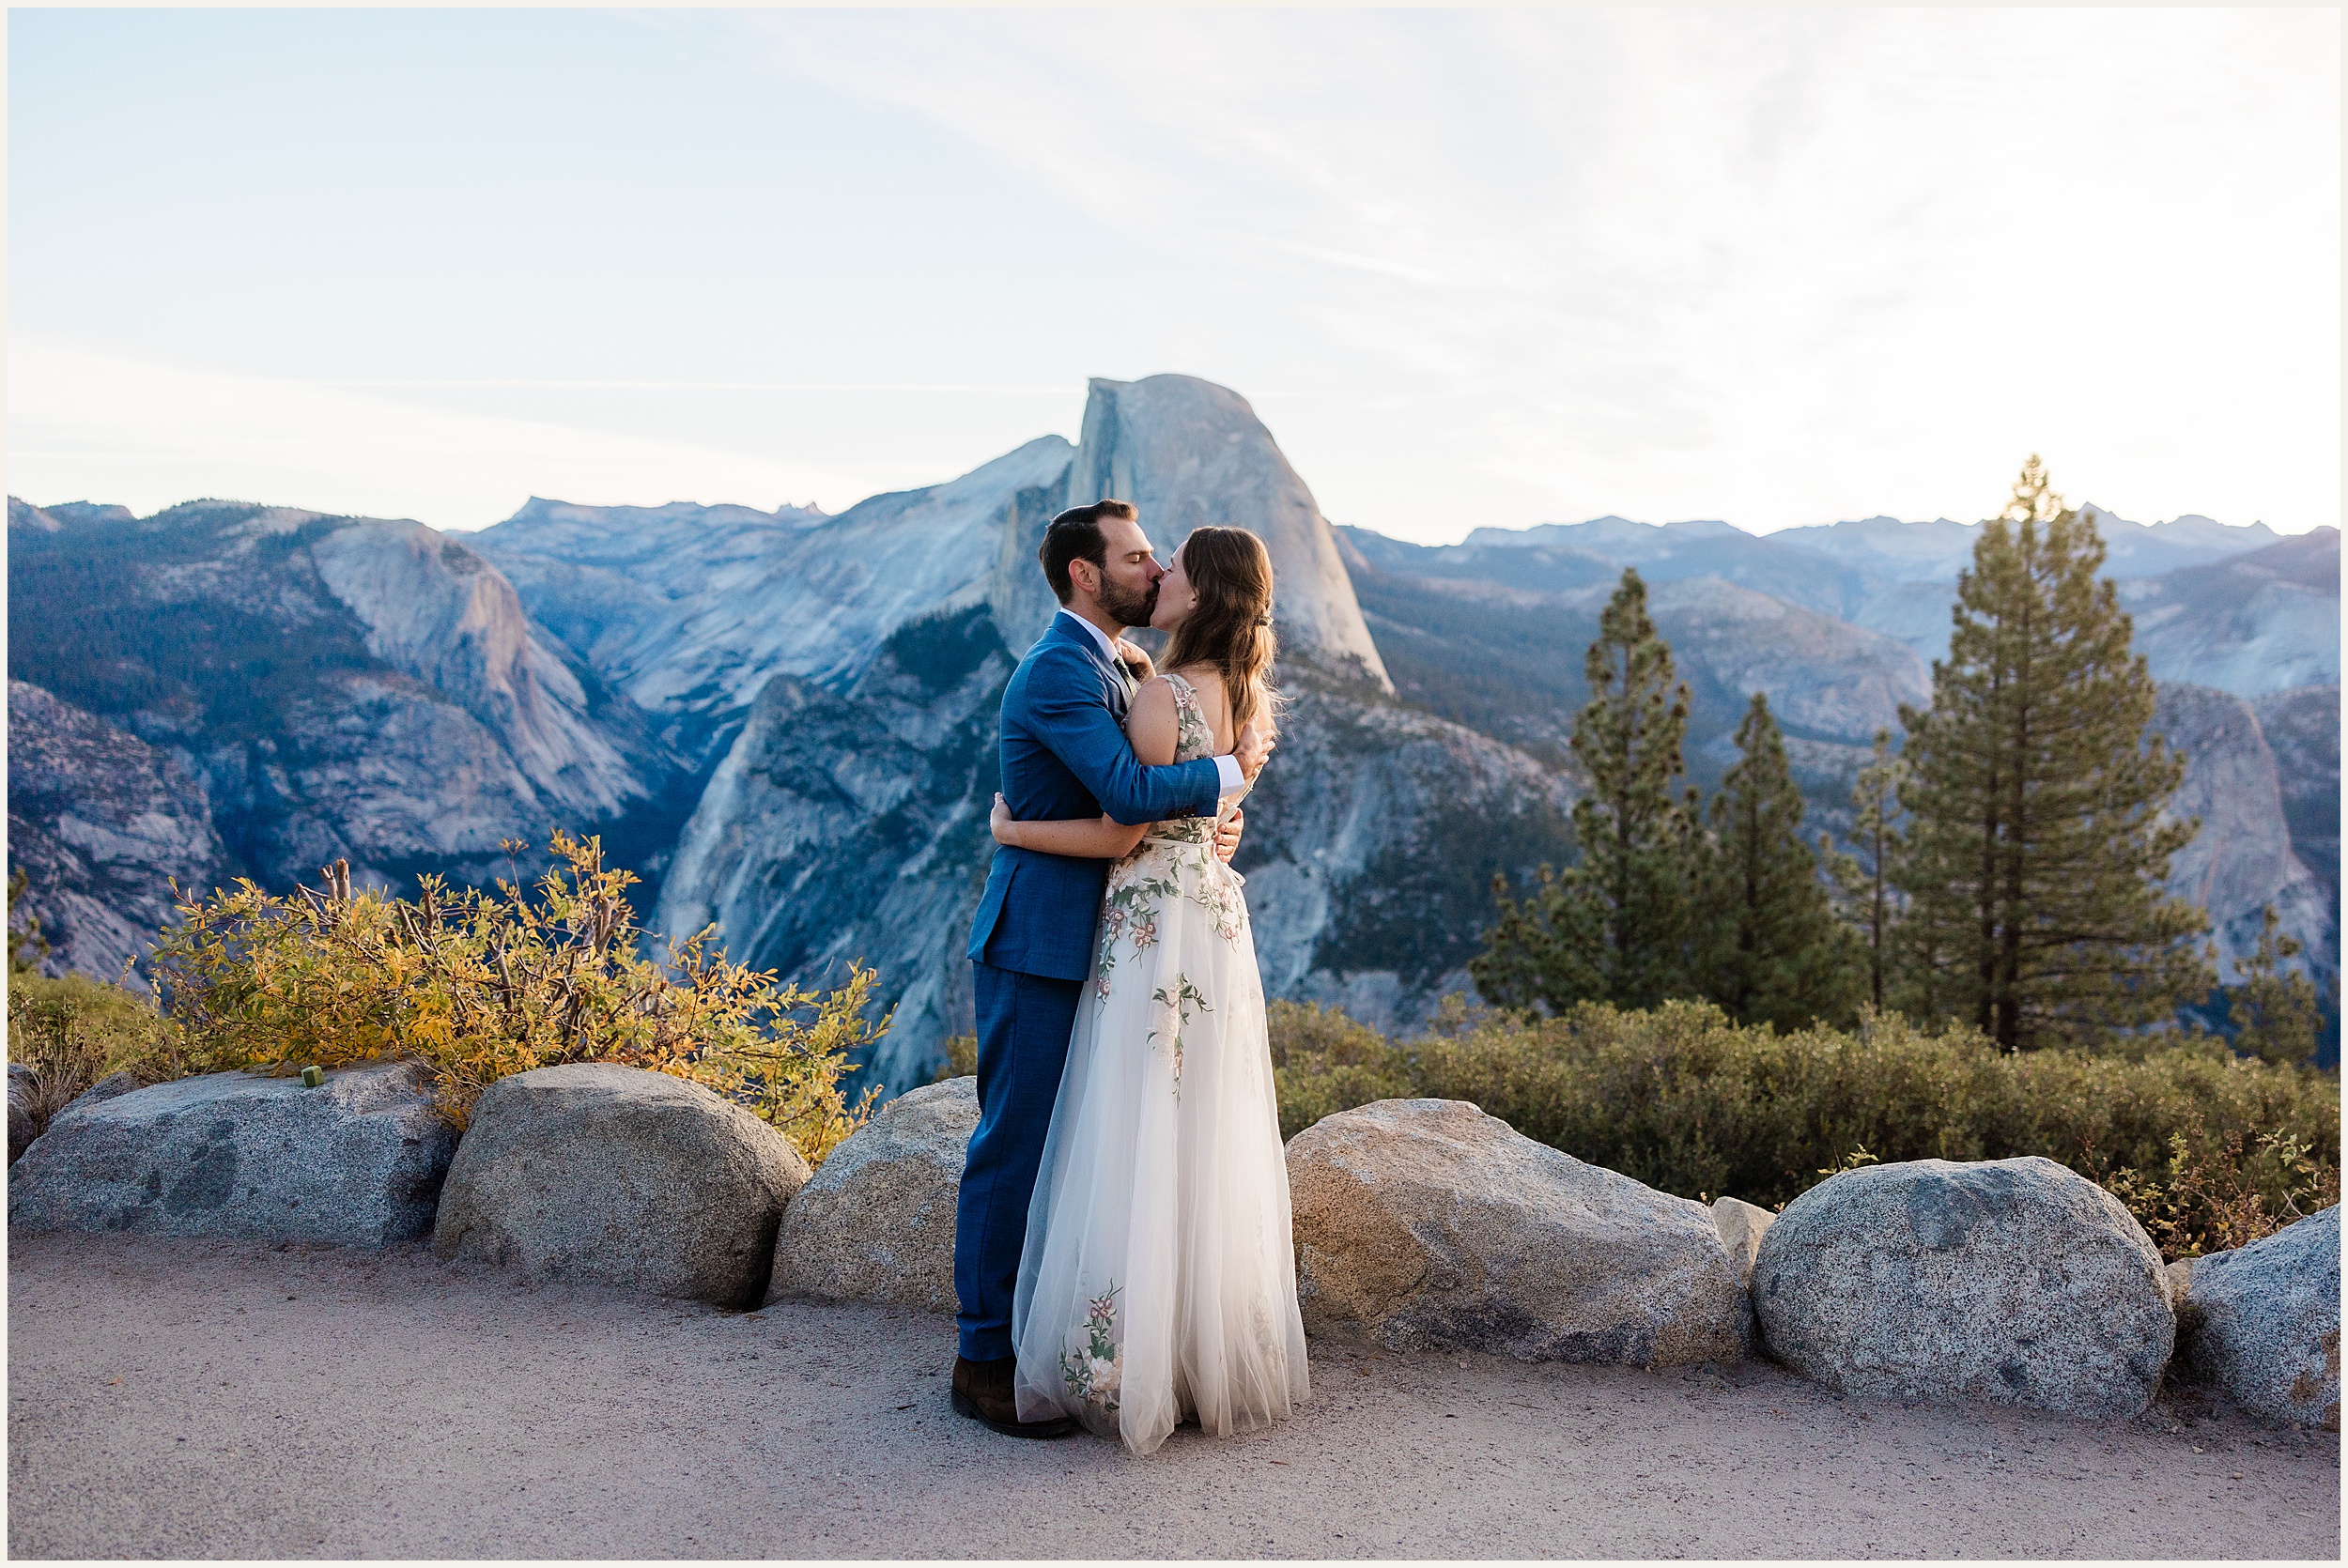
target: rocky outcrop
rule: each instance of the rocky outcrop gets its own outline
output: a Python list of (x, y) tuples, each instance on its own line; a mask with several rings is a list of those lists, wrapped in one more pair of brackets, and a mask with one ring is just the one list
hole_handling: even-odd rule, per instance
[[(1587, 570), (1566, 574), (1527, 570), (1552, 552), (1528, 546), (1422, 548), (1348, 529), (1344, 542), (1358, 562), (1356, 588), (1403, 697), (1421, 706), (1516, 744), (1564, 756), (1575, 713), (1587, 699), (1581, 660), (1626, 564), (1651, 552), (1625, 547), (1623, 562), (1589, 559)], [(1700, 776), (1713, 777), (1734, 759), (1732, 738), (1754, 690), (1765, 691), (1792, 741), (1864, 750), (1878, 729), (1897, 728), (1900, 704), (1929, 701), (1930, 670), (1919, 655), (1897, 639), (1836, 619), (1827, 608), (1840, 594), (1831, 573), (1805, 555), (1778, 551), (1777, 572), (1815, 582), (1819, 604), (1784, 597), (1722, 576), (1663, 576), (1649, 585), (1649, 609), (1691, 692), (1689, 764)], [(1643, 535), (1672, 535), (1722, 525), (1678, 525), (1661, 530), (1624, 524)], [(1722, 554), (1698, 538), (1691, 565)], [(1768, 542), (1726, 531), (1766, 554)], [(1675, 563), (1646, 560), (1642, 572)], [(1836, 801), (1848, 792), (1846, 778), (1832, 792)], [(1777, 575), (1753, 574), (1777, 589)], [(1753, 552), (1738, 547), (1723, 565)]]
[(966, 935), (994, 845), (985, 822), (996, 785), (996, 733), (1001, 691), (1013, 665), (983, 607), (974, 607), (902, 627), (844, 697), (785, 674), (772, 677), (683, 833), (654, 922), (657, 929), (685, 933), (717, 923), (734, 960), (810, 980), (836, 980), (855, 959), (876, 969), (875, 1012), (893, 1008), (893, 1022), (868, 1066), (894, 1089), (914, 1086), (933, 1076), (946, 1037), (972, 1029)]
[(491, 561), (513, 582), (533, 620), (575, 652), (602, 678), (621, 685), (642, 669), (660, 662), (666, 638), (705, 602), (745, 592), (793, 544), (795, 535), (827, 520), (820, 509), (783, 507), (770, 513), (741, 505), (585, 506), (534, 497), (506, 521), (467, 537), (468, 546)]
[[(11, 517), (11, 670), (169, 756), (205, 799), (229, 867), (280, 889), (341, 857), (361, 884), (403, 884), (425, 869), (473, 882), (509, 869), (499, 843), (512, 838), (541, 845), (556, 824), (584, 833), (652, 807), (672, 775), (672, 762), (626, 699), (588, 684), (533, 633), (510, 585), (464, 544), (413, 525), (227, 502), (194, 502), (139, 520), (110, 511)], [(158, 885), (169, 869), (134, 843), (137, 876)], [(133, 927), (143, 924), (110, 893), (105, 902)]]
[(2274, 760), (2292, 849), (2300, 862), (2324, 887), (2327, 903), (2337, 916), (2340, 908), (2340, 687), (2336, 684), (2290, 689), (2259, 697), (2252, 704), (2262, 734)]
[(1772, 1212), (1738, 1199), (1724, 1196), (1712, 1202), (1710, 1210), (1716, 1229), (1737, 1270), (1740, 1284), (1749, 1285), (1762, 1237), (1777, 1216)]
[[(1091, 379), (1080, 443), (1067, 478), (1063, 504), (1078, 505), (1112, 496), (1132, 501), (1164, 561), (1193, 528), (1209, 524), (1249, 529), (1265, 542), (1275, 576), (1275, 621), (1286, 657), (1392, 690), (1328, 525), (1306, 486), (1244, 398), (1225, 388), (1187, 376), (1158, 376), (1133, 382)], [(1043, 627), (1037, 623), (1005, 625), (1007, 642), (1022, 650)]]
[(428, 685), (485, 727), (544, 810), (568, 824), (608, 821), (648, 792), (614, 737), (589, 715), (587, 694), (572, 669), (534, 638), (514, 587), (487, 561), (459, 542), (414, 523), (363, 522), (335, 528), (312, 543), (309, 553), (325, 586), (366, 625), (366, 650), (383, 663)]
[(968, 1145), (980, 1115), (974, 1078), (963, 1077), (912, 1090), (889, 1102), (868, 1123), (838, 1146), (786, 1209), (777, 1244), (769, 1299), (799, 1294), (826, 1299), (897, 1302), (950, 1314), (957, 1306), (953, 1269), (958, 1191)]
[(2339, 684), (2340, 671), (2340, 562), (2339, 529), (2322, 528), (2218, 561), (2122, 582), (2121, 604), (2132, 614), (2135, 648), (2145, 655), (2155, 679), (2201, 684), (2249, 697), (2307, 685)]
[(1300, 1301), (1308, 1332), (1360, 1335), (1396, 1350), (1473, 1348), (1522, 1360), (1622, 1363), (1646, 1367), (1737, 1360), (1747, 1346), (1750, 1313), (1736, 1271), (1707, 1209), (1536, 1143), (1464, 1101), (1387, 1100), (1336, 1114), (1296, 1135), (1288, 1147)]
[(1970, 1163), (1929, 1160), (1863, 1168), (1834, 1176), (1789, 1203), (1762, 1237), (1750, 1287), (1764, 1346), (1772, 1358), (1802, 1375), (1849, 1393), (1909, 1400), (1979, 1400), (2099, 1420), (2129, 1419), (2148, 1406), (2171, 1349), (2175, 1328), (2157, 1253), (2126, 1208), (2089, 1179), (2041, 1157)]
[(1299, 680), (1275, 754), (1247, 802), (1248, 836), (1235, 863), (1244, 875), (1260, 969), (1269, 996), (1341, 1005), (1361, 1021), (1389, 1030), (1413, 1027), (1429, 1014), (1442, 994), (1467, 987), (1464, 968), (1491, 920), (1492, 872), (1520, 874), (1570, 858), (1567, 815), (1576, 792), (1562, 771), (1463, 726), (1352, 691)]
[(784, 1138), (750, 1113), (682, 1078), (608, 1064), (578, 1064), (541, 1068), (498, 1080), (482, 1094), (448, 1176), (433, 1231), (437, 1254), (516, 1269), (528, 1278), (585, 1280), (733, 1307), (754, 1305), (764, 1298), (782, 1208), (810, 1177), (805, 1162)]
[(2193, 1262), (2187, 1285), (2190, 1326), (2182, 1355), (2193, 1376), (2223, 1390), (2237, 1405), (2271, 1422), (2340, 1429), (2340, 1234), (2339, 1208), (2335, 1206), (2240, 1249), (2209, 1254)]
[(393, 1062), (332, 1069), (315, 1089), (295, 1079), (226, 1072), (178, 1080), (101, 1099), (85, 1095), (63, 1110), (10, 1170), (9, 1218), (11, 1228), (228, 1237), (382, 1248), (427, 1232), (457, 1135), (433, 1108), (428, 1077), (413, 1063)]
[(2210, 687), (2163, 684), (2152, 729), (2187, 758), (2185, 778), (2167, 807), (2172, 816), (2198, 818), (2201, 825), (2194, 839), (2171, 862), (2169, 889), (2209, 911), (2221, 983), (2235, 981), (2234, 962), (2255, 952), (2266, 906), (2275, 907), (2284, 930), (2299, 939), (2307, 951), (2300, 961), (2320, 976), (2337, 975), (2339, 959), (2336, 910), (2326, 889), (2294, 853), (2276, 762), (2252, 707), (2243, 699)]
[[(1680, 670), (1723, 715), (1756, 691), (1768, 692), (1777, 722), (1789, 733), (1857, 746), (1869, 745), (1877, 729), (1897, 729), (1900, 705), (1930, 703), (1931, 671), (1923, 659), (1892, 638), (1715, 578), (1663, 585), (1649, 595), (1652, 612)], [(1594, 628), (1605, 598), (1592, 594), (1584, 605)]]
[(224, 851), (211, 822), (208, 791), (169, 754), (33, 684), (12, 680), (8, 688), (8, 848), (11, 866), (28, 874), (22, 913), (38, 918), (52, 950), (43, 963), (53, 974), (72, 970), (112, 980), (132, 960), (144, 957), (158, 932), (176, 918), (172, 882), (201, 894), (224, 877)]
[[(995, 578), (1000, 539), (1023, 495), (1058, 490), (1073, 452), (1067, 440), (1044, 436), (942, 485), (872, 497), (836, 516), (791, 510), (766, 515), (739, 508), (595, 509), (539, 502), (478, 536), (478, 547), (494, 561), (513, 562), (533, 618), (564, 633), (602, 679), (662, 719), (697, 756), (725, 742), (769, 678), (780, 673), (837, 690), (855, 682), (899, 626), (983, 601)], [(632, 580), (634, 598), (625, 599), (610, 578), (615, 572)]]

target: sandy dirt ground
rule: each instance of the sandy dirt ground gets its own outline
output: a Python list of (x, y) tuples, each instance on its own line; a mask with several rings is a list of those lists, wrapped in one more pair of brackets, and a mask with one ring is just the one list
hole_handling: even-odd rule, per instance
[(150, 1238), (36, 1236), (9, 1241), (8, 1545), (12, 1556), (1027, 1557), (2339, 1557), (2340, 1446), (2333, 1435), (2272, 1431), (2193, 1400), (2166, 1400), (2134, 1423), (2104, 1428), (2000, 1409), (1926, 1407), (1839, 1399), (1764, 1363), (1659, 1373), (1314, 1345), (1312, 1402), (1271, 1433), (1218, 1441), (1187, 1427), (1148, 1460), (1087, 1436), (1047, 1444), (996, 1437), (950, 1412), (950, 1320), (906, 1310), (791, 1303), (746, 1314), (458, 1271), (414, 1249), (381, 1254)]

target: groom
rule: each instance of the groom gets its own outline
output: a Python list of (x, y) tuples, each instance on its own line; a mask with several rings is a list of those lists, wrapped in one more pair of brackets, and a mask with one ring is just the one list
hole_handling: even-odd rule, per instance
[[(953, 1408), (1000, 1433), (1055, 1438), (1074, 1429), (1070, 1420), (1020, 1422), (1013, 1399), (1012, 1300), (1029, 1204), (1091, 953), (1108, 863), (998, 845), (967, 948), (974, 964), (980, 1123), (970, 1142), (959, 1193), (955, 1261), (959, 1342), (952, 1384)], [(1219, 795), (1252, 778), (1271, 748), (1251, 729), (1233, 754), (1157, 768), (1137, 762), (1121, 728), (1135, 684), (1128, 660), (1148, 673), (1148, 659), (1120, 634), (1150, 622), (1163, 572), (1129, 502), (1106, 500), (1063, 512), (1049, 524), (1038, 555), (1061, 608), (1010, 680), (1001, 706), (1001, 784), (1013, 816), (1021, 821), (1111, 818), (1127, 825), (1216, 813)], [(1238, 840), (1237, 821), (1218, 838), (1217, 851), (1228, 861)]]

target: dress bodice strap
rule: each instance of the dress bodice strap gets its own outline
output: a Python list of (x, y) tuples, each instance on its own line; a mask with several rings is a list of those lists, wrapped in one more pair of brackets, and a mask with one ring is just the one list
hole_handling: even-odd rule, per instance
[(1174, 761), (1179, 763), (1213, 756), (1213, 732), (1212, 723), (1207, 719), (1197, 688), (1185, 678), (1170, 670), (1162, 673), (1174, 694), (1177, 713), (1178, 740)]
[[(1214, 756), (1214, 730), (1205, 713), (1197, 688), (1184, 677), (1170, 670), (1161, 672), (1175, 699), (1177, 720), (1177, 745), (1174, 761), (1181, 763)], [(1215, 819), (1187, 818), (1155, 823), (1148, 829), (1145, 838), (1165, 842), (1203, 842), (1212, 837), (1213, 829), (1238, 796), (1228, 797)]]

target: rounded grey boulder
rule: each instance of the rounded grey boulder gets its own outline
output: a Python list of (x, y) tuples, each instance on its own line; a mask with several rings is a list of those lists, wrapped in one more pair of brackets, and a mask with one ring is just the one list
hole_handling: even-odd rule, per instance
[(808, 1166), (787, 1140), (747, 1110), (681, 1077), (610, 1064), (571, 1064), (500, 1078), (483, 1093), (450, 1170), (433, 1237), (437, 1254), (520, 1269), (528, 1278), (585, 1280), (728, 1306), (753, 1306), (763, 1298), (781, 1211), (809, 1177)]
[(974, 1078), (965, 1076), (918, 1088), (892, 1100), (833, 1151), (787, 1208), (779, 1233), (769, 1299), (799, 1294), (830, 1299), (897, 1302), (950, 1313), (957, 1307), (953, 1270), (957, 1200), (968, 1143), (980, 1117)]
[(1976, 1163), (1924, 1161), (1867, 1167), (1835, 1176), (1790, 1203), (1760, 1238), (1751, 1292), (1766, 1351), (1792, 1370), (1844, 1391), (1891, 1398), (1987, 1401), (2105, 1421), (2130, 1418), (2148, 1407), (2172, 1346), (2176, 1330), (2159, 1256), (2133, 1215), (2096, 1184), (2052, 1161), (2031, 1157)]
[(414, 1062), (386, 1062), (332, 1069), (319, 1086), (241, 1072), (201, 1075), (101, 1096), (92, 1090), (64, 1108), (10, 1170), (9, 1214), (11, 1227), (226, 1237), (382, 1247), (421, 1236), (431, 1228), (437, 1197), (457, 1140), (456, 1130), (433, 1109), (428, 1071)]
[(1733, 1197), (1723, 1196), (1711, 1203), (1710, 1213), (1722, 1242), (1737, 1268), (1740, 1284), (1749, 1284), (1761, 1237), (1776, 1218), (1774, 1212)]
[[(125, 1070), (112, 1073), (100, 1079), (88, 1089), (69, 1103), (68, 1109), (91, 1106), (133, 1091), (140, 1086), (133, 1075)], [(353, 1068), (336, 1070), (358, 1070)]]
[(1738, 1359), (1749, 1342), (1750, 1311), (1739, 1277), (1707, 1209), (1537, 1143), (1466, 1101), (1385, 1100), (1334, 1115), (1300, 1132), (1287, 1146), (1301, 1307), (1308, 1332), (1362, 1335), (1394, 1349), (1460, 1348), (1506, 1354), (1520, 1360), (1624, 1363), (1647, 1367)]
[(2338, 1205), (2242, 1248), (2202, 1256), (2190, 1268), (2186, 1361), (2195, 1376), (2224, 1390), (2240, 1407), (2272, 1422), (2340, 1428), (2340, 1237)]

